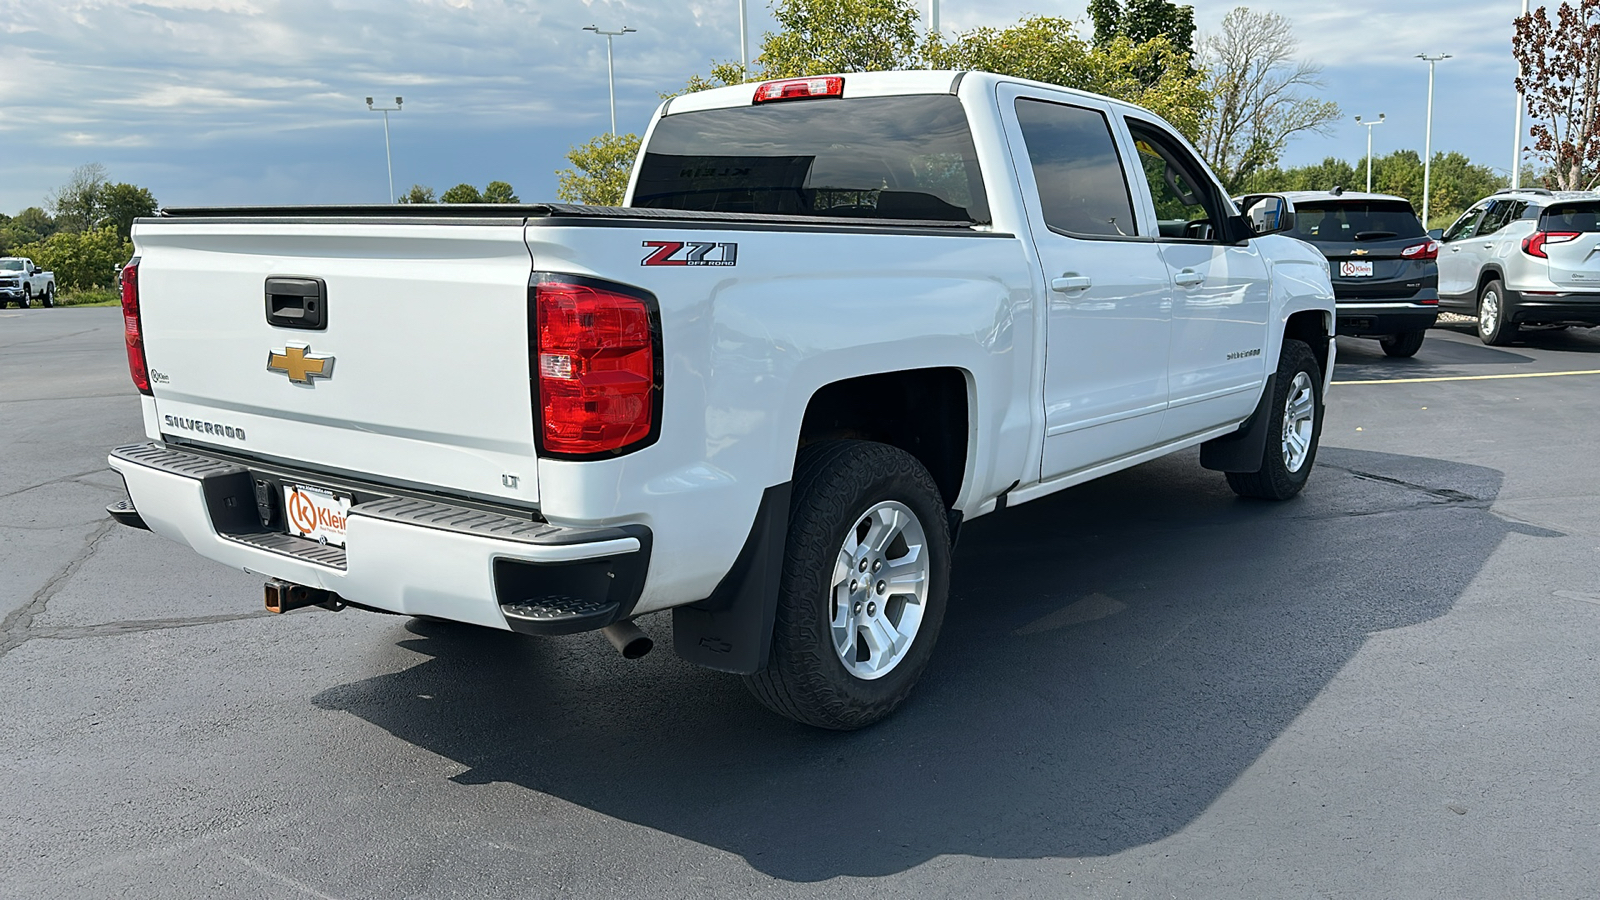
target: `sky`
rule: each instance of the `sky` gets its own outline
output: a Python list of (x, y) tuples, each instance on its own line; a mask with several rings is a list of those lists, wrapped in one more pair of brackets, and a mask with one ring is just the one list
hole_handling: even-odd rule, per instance
[[(101, 162), (111, 179), (147, 186), (164, 206), (386, 202), (388, 195), (382, 114), (367, 110), (364, 98), (405, 103), (389, 120), (396, 194), (418, 183), (441, 191), (457, 183), (511, 182), (523, 201), (552, 200), (567, 149), (609, 128), (605, 40), (581, 28), (638, 29), (614, 40), (618, 131), (642, 132), (663, 91), (679, 90), (689, 76), (739, 55), (738, 0), (105, 0), (0, 0), (0, 213), (42, 204), (79, 164)], [(1373, 135), (1375, 153), (1423, 146), (1429, 68), (1415, 54), (1453, 54), (1438, 65), (1433, 145), (1505, 171), (1512, 162), (1515, 103), (1510, 37), (1518, 0), (1254, 0), (1251, 9), (1279, 12), (1292, 22), (1302, 57), (1323, 67), (1321, 97), (1337, 102), (1345, 114), (1328, 135), (1296, 139), (1285, 155), (1286, 164), (1364, 157), (1366, 132), (1352, 117), (1388, 115)], [(940, 23), (944, 32), (1009, 24), (1032, 13), (1086, 21), (1084, 0), (941, 0)], [(748, 0), (751, 55), (774, 24), (765, 0)], [(1214, 32), (1235, 2), (1193, 2), (1200, 33)]]

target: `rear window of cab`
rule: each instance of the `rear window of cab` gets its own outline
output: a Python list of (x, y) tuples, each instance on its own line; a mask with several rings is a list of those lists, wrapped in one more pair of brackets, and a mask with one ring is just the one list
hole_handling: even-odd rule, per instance
[(990, 214), (965, 109), (954, 95), (931, 95), (841, 99), (805, 99), (668, 115), (657, 122), (639, 172), (632, 201), (634, 206), (665, 209), (989, 223)]

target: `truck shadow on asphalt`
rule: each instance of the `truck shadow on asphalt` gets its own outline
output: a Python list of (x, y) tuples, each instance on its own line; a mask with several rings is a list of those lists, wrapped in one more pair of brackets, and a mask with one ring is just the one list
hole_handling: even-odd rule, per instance
[(732, 853), (774, 878), (805, 882), (902, 872), (945, 853), (1001, 859), (1107, 855), (1170, 837), (1195, 819), (1253, 764), (1376, 632), (1421, 623), (1447, 613), (1508, 533), (1552, 534), (1498, 518), (1490, 509), (1502, 481), (1497, 471), (1436, 460), (1325, 448), (1306, 494), (1285, 505), (1238, 500), (1187, 452), (968, 524), (957, 552), (950, 609), (933, 663), (913, 698), (890, 720), (864, 731), (839, 735), (796, 726), (761, 710), (733, 678), (692, 668), (672, 657), (666, 616), (643, 620), (663, 647), (639, 663), (624, 663), (593, 636), (539, 641), (470, 627), (417, 622), (406, 625), (402, 646), (430, 657), (411, 668), (327, 690), (313, 699), (320, 708), (348, 711), (398, 737), (468, 767), (458, 782), (509, 782), (609, 816)]

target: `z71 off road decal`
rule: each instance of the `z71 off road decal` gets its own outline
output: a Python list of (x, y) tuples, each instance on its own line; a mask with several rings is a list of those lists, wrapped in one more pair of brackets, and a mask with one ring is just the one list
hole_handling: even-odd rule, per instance
[(640, 263), (645, 266), (737, 266), (737, 243), (661, 241), (644, 241), (642, 246), (652, 250)]

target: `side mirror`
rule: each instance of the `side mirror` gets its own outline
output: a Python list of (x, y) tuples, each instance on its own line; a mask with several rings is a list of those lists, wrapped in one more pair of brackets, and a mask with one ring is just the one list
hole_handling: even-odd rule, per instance
[(1436, 228), (1428, 231), (1427, 234), (1430, 238), (1437, 241), (1442, 239), (1444, 230), (1440, 228)]
[(41, 274), (43, 271), (43, 269), (37, 266), (33, 266), (32, 271), (30, 274), (35, 275)]
[(1275, 196), (1265, 196), (1257, 199), (1249, 205), (1244, 214), (1247, 224), (1254, 234), (1265, 234), (1285, 232), (1293, 229), (1294, 215), (1283, 198)]

